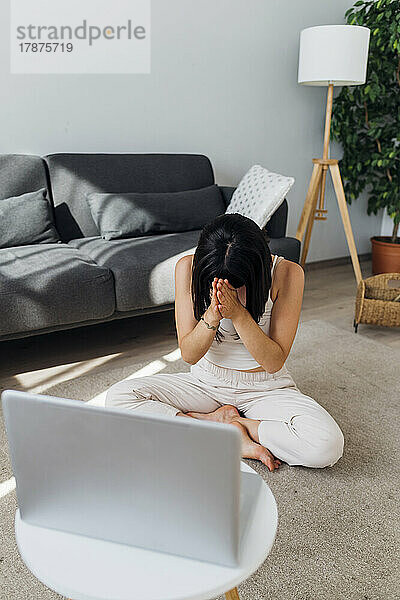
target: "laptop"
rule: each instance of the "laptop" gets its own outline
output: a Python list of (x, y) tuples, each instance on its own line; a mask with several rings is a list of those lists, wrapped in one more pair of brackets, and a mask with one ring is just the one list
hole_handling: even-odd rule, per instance
[(80, 401), (57, 398), (16, 391), (5, 391), (1, 396), (21, 518), (30, 524), (129, 545), (233, 567), (239, 565), (241, 545), (261, 490), (262, 480), (257, 474), (240, 472), (240, 434), (233, 426), (187, 418), (141, 415), (122, 409), (95, 407)]

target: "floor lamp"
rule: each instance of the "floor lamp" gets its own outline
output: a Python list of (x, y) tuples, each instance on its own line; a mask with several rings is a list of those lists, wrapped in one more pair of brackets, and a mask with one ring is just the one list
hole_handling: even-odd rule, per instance
[(314, 220), (326, 220), (327, 211), (324, 204), (327, 172), (330, 171), (349, 249), (357, 284), (362, 278), (361, 271), (337, 159), (329, 159), (330, 129), (334, 86), (365, 84), (370, 30), (364, 27), (348, 25), (329, 25), (308, 28), (301, 31), (300, 40), (298, 83), (305, 85), (328, 87), (323, 148), (323, 158), (313, 159), (313, 170), (306, 197), (296, 234), (296, 239), (304, 240), (300, 263), (304, 267), (308, 251)]

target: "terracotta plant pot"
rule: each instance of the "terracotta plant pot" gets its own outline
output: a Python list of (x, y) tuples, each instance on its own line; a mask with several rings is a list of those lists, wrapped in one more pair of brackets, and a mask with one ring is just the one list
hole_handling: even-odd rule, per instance
[(372, 268), (373, 276), (382, 273), (400, 273), (400, 239), (398, 237), (399, 243), (392, 243), (390, 237), (382, 236), (376, 236), (371, 238), (372, 248)]

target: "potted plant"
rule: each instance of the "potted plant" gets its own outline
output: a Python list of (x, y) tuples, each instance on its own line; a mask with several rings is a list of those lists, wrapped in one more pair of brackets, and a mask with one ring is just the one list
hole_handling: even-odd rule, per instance
[(399, 235), (400, 212), (400, 16), (398, 0), (386, 0), (370, 1), (359, 0), (346, 12), (347, 24), (367, 26), (371, 30), (369, 57), (366, 83), (362, 86), (344, 87), (334, 101), (332, 125), (332, 135), (343, 146), (343, 157), (340, 164), (347, 199), (349, 203), (357, 198), (365, 190), (369, 193), (367, 214), (376, 213), (381, 209), (385, 209), (393, 221), (393, 231), (391, 237), (377, 236), (371, 238), (373, 273), (400, 272), (400, 239)]

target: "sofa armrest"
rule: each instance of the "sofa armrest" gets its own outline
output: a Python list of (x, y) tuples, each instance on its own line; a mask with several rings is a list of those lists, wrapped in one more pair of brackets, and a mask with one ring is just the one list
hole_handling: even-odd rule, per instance
[(265, 228), (267, 235), (271, 238), (282, 238), (286, 236), (286, 232), (288, 212), (288, 206), (286, 198), (272, 216)]
[(232, 198), (234, 192), (236, 188), (234, 187), (223, 186), (219, 186), (225, 205), (225, 208), (227, 208)]

